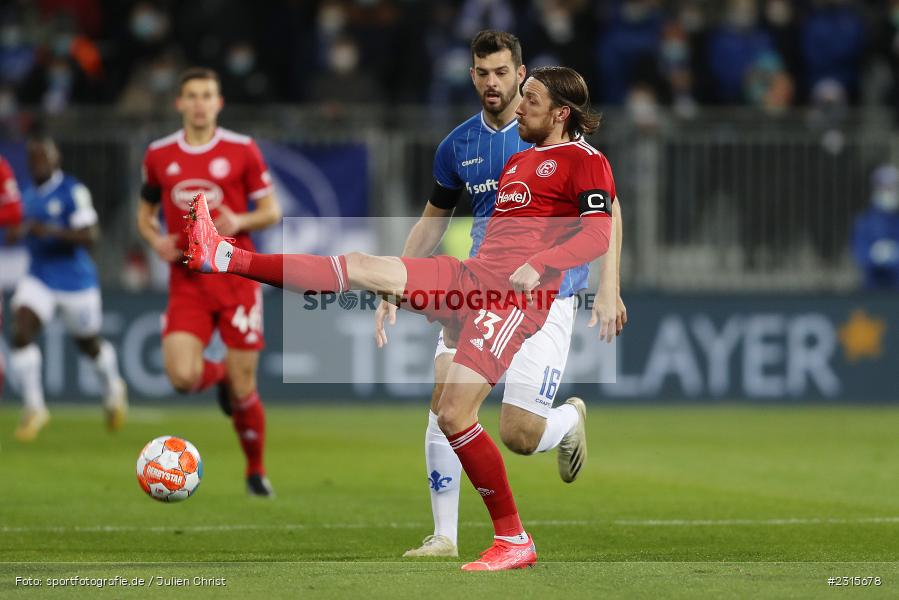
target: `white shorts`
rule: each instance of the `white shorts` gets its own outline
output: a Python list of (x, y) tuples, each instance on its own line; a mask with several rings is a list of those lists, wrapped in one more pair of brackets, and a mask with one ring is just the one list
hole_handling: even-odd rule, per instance
[(51, 289), (38, 279), (29, 275), (20, 281), (11, 300), (11, 309), (16, 310), (20, 307), (26, 307), (35, 313), (44, 326), (51, 321), (58, 309), (70, 334), (77, 338), (88, 338), (99, 334), (102, 323), (102, 303), (99, 288), (95, 287), (77, 291), (63, 291)]
[[(510, 404), (545, 418), (552, 406), (566, 366), (576, 311), (575, 296), (554, 300), (546, 321), (541, 329), (525, 341), (513, 360), (505, 376), (503, 403)], [(446, 347), (442, 331), (438, 337), (435, 358), (443, 354), (455, 354), (455, 349)]]

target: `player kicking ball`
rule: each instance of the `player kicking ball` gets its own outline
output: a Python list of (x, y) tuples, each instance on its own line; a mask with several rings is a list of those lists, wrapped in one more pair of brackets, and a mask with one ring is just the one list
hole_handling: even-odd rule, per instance
[[(401, 256), (422, 257), (434, 254), (465, 191), (469, 197), (473, 216), (471, 231), (472, 246), (469, 256), (475, 256), (484, 238), (485, 226), (496, 205), (497, 187), (506, 161), (531, 145), (519, 137), (516, 111), (522, 98), (520, 88), (526, 77), (520, 40), (506, 31), (484, 30), (474, 36), (470, 45), (472, 82), (483, 109), (453, 129), (438, 146), (433, 163), (434, 186), (422, 216), (409, 233)], [(553, 401), (565, 372), (576, 313), (576, 292), (588, 287), (589, 264), (566, 271), (557, 297), (542, 328), (524, 343), (507, 370), (499, 422), (500, 437), (506, 447), (517, 454), (528, 455), (556, 450), (560, 478), (569, 484), (575, 480), (587, 460), (587, 442), (585, 433), (586, 407), (580, 398), (571, 398), (553, 409)], [(425, 466), (434, 527), (419, 546), (404, 552), (403, 557), (457, 556), (458, 521), (462, 466), (438, 424), (436, 412), (445, 377), (459, 341), (448, 331), (441, 331), (437, 340), (434, 361), (434, 382), (425, 433)], [(589, 327), (605, 320), (616, 320), (616, 335), (626, 322), (625, 307), (619, 296), (618, 267), (622, 238), (620, 202), (616, 199), (613, 205), (613, 228), (610, 249), (601, 259), (598, 290)], [(397, 307), (385, 299), (379, 304), (374, 322), (377, 347), (385, 346), (388, 340), (385, 322), (395, 324)]]
[(107, 429), (114, 431), (122, 428), (127, 408), (127, 392), (125, 382), (120, 376), (115, 348), (99, 335), (102, 323), (102, 306), (97, 270), (88, 250), (98, 239), (98, 218), (87, 187), (60, 169), (60, 152), (50, 136), (35, 134), (27, 142), (28, 167), (36, 187), (23, 192), (24, 221), (17, 235), (23, 235), (30, 258), (29, 273), (18, 285), (11, 302), (14, 313), (12, 349), (10, 360), (11, 374), (19, 383), (24, 403), (22, 417), (14, 436), (22, 442), (33, 441), (49, 419), (42, 384), (42, 353), (35, 341), (42, 328), (59, 311), (79, 350), (90, 358), (103, 387)]
[(519, 135), (536, 146), (512, 156), (504, 167), (494, 208), (478, 255), (465, 261), (443, 255), (424, 258), (377, 257), (355, 252), (339, 256), (292, 255), (260, 255), (237, 247), (219, 235), (209, 214), (205, 195), (197, 194), (187, 220), (187, 265), (191, 270), (209, 273), (229, 273), (295, 291), (343, 292), (354, 288), (402, 298), (404, 307), (441, 323), (460, 339), (437, 406), (437, 422), (487, 509), (494, 527), (494, 543), (463, 570), (503, 570), (529, 567), (537, 561), (536, 546), (522, 524), (499, 449), (478, 421), (478, 409), (524, 342), (543, 327), (566, 270), (593, 261), (608, 250), (612, 227), (611, 216), (615, 185), (607, 158), (582, 140), (582, 135), (594, 132), (600, 120), (590, 111), (587, 85), (579, 74), (569, 68), (551, 67), (535, 70), (526, 81), (517, 111)]

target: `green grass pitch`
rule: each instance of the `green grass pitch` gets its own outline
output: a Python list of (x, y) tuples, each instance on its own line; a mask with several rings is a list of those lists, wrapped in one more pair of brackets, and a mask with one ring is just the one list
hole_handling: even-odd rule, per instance
[[(578, 481), (568, 486), (557, 478), (554, 453), (524, 458), (506, 453), (508, 471), (525, 524), (536, 540), (540, 561), (534, 570), (467, 575), (457, 568), (489, 545), (491, 531), (485, 508), (466, 480), (461, 491), (460, 558), (410, 561), (399, 556), (430, 532), (430, 513), (422, 455), (425, 406), (270, 407), (267, 468), (279, 496), (273, 502), (248, 498), (244, 491), (242, 458), (229, 422), (213, 408), (172, 407), (135, 408), (126, 430), (111, 436), (102, 429), (99, 408), (55, 408), (49, 427), (33, 445), (16, 444), (11, 435), (19, 412), (9, 402), (0, 412), (0, 597), (193, 597), (295, 598), (512, 597), (517, 598), (898, 597), (899, 588), (899, 408), (803, 408), (715, 407), (635, 408), (592, 406), (588, 415), (590, 458)], [(145, 442), (162, 434), (181, 435), (198, 445), (206, 473), (196, 496), (181, 504), (159, 504), (142, 493), (133, 475), (136, 456)], [(145, 587), (49, 587), (49, 578), (144, 578)], [(828, 586), (827, 577), (880, 577), (880, 586)], [(495, 405), (482, 414), (482, 422), (496, 438), (498, 415)], [(193, 585), (194, 577), (224, 578), (226, 587)], [(156, 577), (188, 579), (189, 587), (159, 586)], [(41, 579), (41, 588), (16, 584), (16, 577)]]

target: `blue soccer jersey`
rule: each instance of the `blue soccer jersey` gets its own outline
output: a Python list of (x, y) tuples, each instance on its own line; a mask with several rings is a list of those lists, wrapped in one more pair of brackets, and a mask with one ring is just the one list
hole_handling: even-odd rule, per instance
[[(95, 225), (98, 220), (88, 189), (75, 178), (56, 171), (49, 180), (35, 188), (26, 189), (22, 194), (25, 221), (35, 221), (57, 228), (78, 229)], [(25, 241), (30, 257), (29, 273), (53, 290), (66, 291), (78, 291), (98, 286), (98, 279), (96, 267), (87, 249), (83, 246), (61, 242), (57, 240), (29, 235)]]
[[(465, 187), (471, 198), (473, 216), (471, 256), (475, 256), (484, 238), (487, 222), (493, 211), (499, 181), (503, 167), (511, 156), (532, 146), (519, 137), (516, 119), (500, 130), (493, 129), (484, 120), (483, 113), (479, 112), (455, 128), (439, 145), (434, 159), (433, 174), (436, 182), (445, 189), (460, 190)], [(560, 291), (560, 297), (567, 297), (588, 286), (589, 265), (582, 265), (566, 272)]]

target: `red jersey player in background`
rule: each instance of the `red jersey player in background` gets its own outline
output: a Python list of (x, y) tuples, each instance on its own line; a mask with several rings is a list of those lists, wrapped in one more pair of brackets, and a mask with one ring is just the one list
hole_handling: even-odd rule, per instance
[[(512, 156), (504, 167), (482, 245), (475, 256), (464, 261), (444, 255), (424, 258), (371, 256), (357, 252), (339, 256), (289, 255), (260, 255), (234, 246), (217, 233), (202, 193), (198, 193), (188, 222), (189, 234), (188, 266), (195, 271), (234, 274), (297, 291), (370, 290), (403, 298), (402, 305), (441, 323), (460, 341), (437, 405), (438, 423), (489, 512), (494, 528), (494, 543), (478, 559), (461, 567), (465, 570), (505, 570), (532, 566), (537, 560), (535, 544), (523, 527), (499, 449), (478, 421), (479, 407), (525, 341), (543, 327), (554, 297), (558, 294), (564, 271), (598, 258), (608, 249), (612, 228), (612, 207), (616, 194), (610, 165), (604, 155), (581, 138), (597, 129), (600, 119), (590, 111), (587, 85), (579, 74), (565, 67), (545, 67), (535, 70), (522, 86), (522, 99), (516, 112), (520, 137), (536, 146)], [(601, 323), (600, 337), (614, 336), (615, 321)]]
[[(4, 157), (0, 154), (0, 227), (7, 227), (18, 224), (22, 219), (23, 213), (20, 192), (11, 167)], [(0, 396), (2, 396), (3, 387), (5, 376), (5, 364), (4, 357), (0, 353)], [(0, 301), (0, 327), (2, 327), (2, 301)]]
[[(174, 388), (182, 393), (199, 392), (217, 384), (221, 408), (230, 416), (247, 460), (247, 491), (252, 495), (269, 497), (274, 494), (264, 471), (265, 413), (255, 385), (259, 354), (263, 346), (261, 289), (258, 283), (235, 277), (205, 278), (191, 272), (181, 263), (187, 245), (183, 217), (194, 194), (204, 191), (221, 234), (236, 238), (235, 246), (248, 250), (254, 249), (249, 233), (278, 223), (281, 215), (264, 159), (252, 138), (218, 127), (216, 119), (223, 106), (218, 75), (208, 68), (190, 68), (181, 75), (176, 106), (183, 118), (183, 129), (150, 144), (143, 162), (143, 184), (138, 214), (138, 231), (164, 261), (170, 263), (169, 304), (164, 318), (162, 348), (166, 373)], [(228, 350), (223, 364), (211, 361), (202, 355), (216, 328)], [(161, 207), (167, 232), (161, 231), (158, 214)]]

